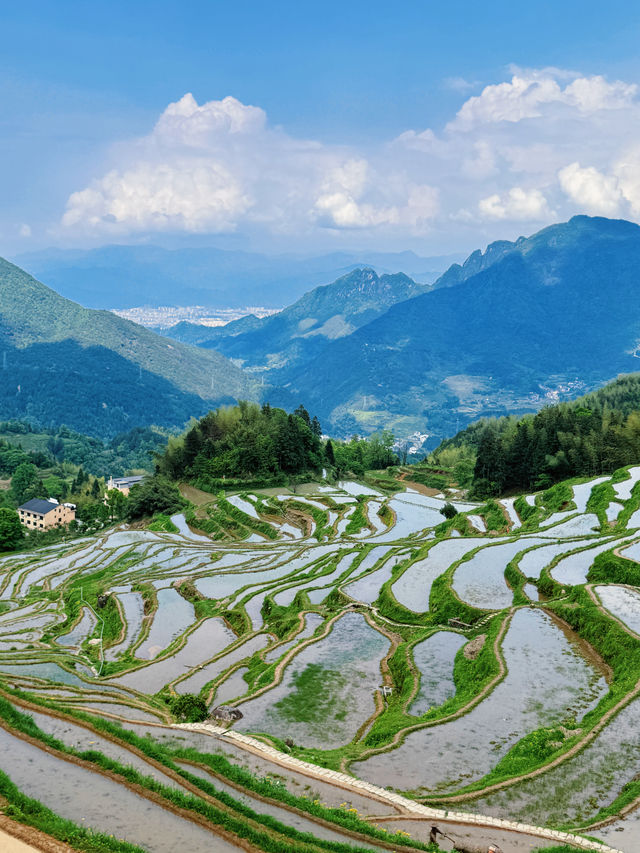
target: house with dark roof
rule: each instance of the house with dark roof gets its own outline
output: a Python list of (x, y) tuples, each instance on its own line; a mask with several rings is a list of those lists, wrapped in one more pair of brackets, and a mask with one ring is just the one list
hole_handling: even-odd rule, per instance
[(69, 503), (61, 504), (53, 498), (43, 499), (36, 498), (29, 501), (18, 508), (21, 523), (28, 529), (37, 530), (43, 530), (68, 524), (75, 519), (76, 505)]

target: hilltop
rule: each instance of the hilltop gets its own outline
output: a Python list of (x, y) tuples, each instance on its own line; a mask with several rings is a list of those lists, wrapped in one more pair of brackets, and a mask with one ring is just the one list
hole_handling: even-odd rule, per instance
[(384, 313), (390, 306), (424, 292), (426, 288), (402, 273), (380, 276), (371, 268), (355, 269), (331, 284), (315, 288), (292, 305), (275, 315), (261, 319), (249, 316), (215, 329), (182, 322), (168, 331), (172, 338), (216, 350), (228, 357), (241, 360), (244, 366), (270, 370), (303, 363), (320, 354), (328, 342), (346, 337)]

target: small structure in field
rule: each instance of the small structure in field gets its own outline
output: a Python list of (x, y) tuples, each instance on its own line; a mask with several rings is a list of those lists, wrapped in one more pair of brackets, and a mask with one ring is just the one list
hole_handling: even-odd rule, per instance
[(230, 706), (218, 706), (211, 711), (210, 715), (210, 719), (220, 722), (225, 722), (229, 723), (237, 721), (243, 718), (242, 712), (237, 708)]
[(448, 621), (450, 627), (458, 628), (464, 630), (471, 628), (472, 626), (455, 617), (451, 617)]

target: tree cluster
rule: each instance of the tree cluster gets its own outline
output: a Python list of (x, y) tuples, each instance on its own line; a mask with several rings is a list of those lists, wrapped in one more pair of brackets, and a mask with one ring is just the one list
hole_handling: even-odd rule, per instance
[(478, 422), (441, 447), (474, 447), (477, 453), (473, 475), (472, 492), (476, 497), (483, 498), (509, 491), (521, 491), (547, 488), (556, 482), (573, 477), (592, 476), (602, 473), (611, 473), (617, 469), (640, 461), (640, 377), (634, 375), (622, 378), (600, 390), (575, 401), (547, 407), (536, 414), (518, 419), (514, 417)]
[(157, 458), (157, 471), (173, 479), (212, 480), (223, 478), (246, 479), (265, 478), (278, 474), (296, 475), (319, 470), (324, 462), (320, 425), (316, 418), (312, 419), (302, 406), (291, 415), (281, 409), (241, 401), (237, 406), (223, 407), (211, 412), (195, 423), (180, 438), (170, 439), (166, 452)]

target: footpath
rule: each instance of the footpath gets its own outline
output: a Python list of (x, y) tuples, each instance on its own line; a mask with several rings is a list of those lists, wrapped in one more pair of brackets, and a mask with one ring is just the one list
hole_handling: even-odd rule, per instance
[(557, 845), (566, 844), (580, 849), (602, 853), (624, 853), (603, 843), (570, 833), (472, 813), (438, 809), (423, 805), (401, 795), (341, 772), (326, 769), (286, 754), (255, 738), (208, 723), (184, 723), (173, 727), (201, 732), (249, 751), (280, 766), (328, 783), (345, 790), (364, 794), (413, 819), (417, 818), (436, 823), (440, 821), (468, 826), (474, 826), (538, 837)]

